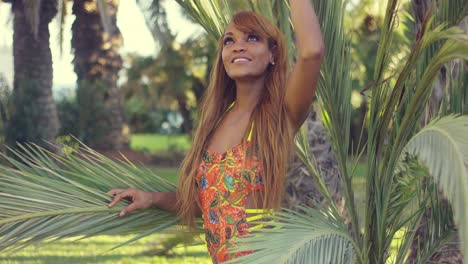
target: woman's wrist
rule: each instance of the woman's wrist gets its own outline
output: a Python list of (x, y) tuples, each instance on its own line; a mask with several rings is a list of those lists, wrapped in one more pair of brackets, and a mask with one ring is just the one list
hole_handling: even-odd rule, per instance
[(151, 202), (151, 207), (155, 207), (159, 208), (159, 204), (161, 200), (161, 194), (163, 193), (159, 192), (150, 192)]
[(177, 203), (176, 196), (175, 192), (152, 192), (150, 193), (151, 199), (151, 207), (156, 207), (162, 210), (170, 212), (174, 212), (177, 210), (176, 205)]

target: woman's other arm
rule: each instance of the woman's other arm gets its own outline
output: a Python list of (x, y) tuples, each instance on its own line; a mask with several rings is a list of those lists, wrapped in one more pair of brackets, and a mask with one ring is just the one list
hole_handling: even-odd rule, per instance
[[(178, 209), (177, 204), (177, 197), (175, 192), (146, 192), (138, 189), (132, 188), (126, 189), (113, 189), (107, 193), (114, 198), (108, 206), (110, 208), (117, 204), (120, 200), (125, 199), (129, 200), (132, 202), (122, 210), (119, 215), (123, 216), (132, 212), (136, 210), (143, 209), (147, 209), (152, 207), (156, 207), (162, 210), (170, 212), (177, 213)], [(201, 215), (201, 211), (197, 206), (197, 215)]]
[(298, 50), (298, 54), (297, 61), (290, 75), (287, 83), (285, 100), (288, 112), (292, 121), (293, 126), (297, 130), (302, 124), (307, 117), (313, 99), (315, 95), (316, 84), (319, 77), (321, 63), (323, 58), (324, 50), (324, 44), (318, 20), (310, 0), (290, 0), (291, 17), (296, 35)]

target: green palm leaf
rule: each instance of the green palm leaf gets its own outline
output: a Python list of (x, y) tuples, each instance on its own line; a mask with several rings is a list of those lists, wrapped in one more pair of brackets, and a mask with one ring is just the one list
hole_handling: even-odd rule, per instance
[(406, 154), (417, 156), (421, 162), (427, 166), (430, 174), (439, 185), (453, 206), (455, 220), (459, 225), (463, 251), (465, 252), (465, 261), (468, 261), (468, 257), (466, 254), (468, 247), (468, 213), (467, 209), (468, 203), (468, 171), (468, 137), (468, 116), (447, 116), (431, 123), (424, 128), (410, 140), (404, 149), (404, 155), (401, 155), (399, 161), (402, 162)]
[(180, 0), (176, 0), (179, 4), (183, 8), (207, 31), (210, 36), (217, 40), (224, 33), (224, 28), (228, 25), (232, 12), (229, 7), (229, 6), (225, 0), (206, 1), (200, 0), (194, 0), (188, 1)]
[(327, 211), (321, 211), (303, 206), (299, 206), (297, 211), (288, 210), (271, 215), (265, 216), (264, 221), (258, 223), (271, 227), (267, 228), (256, 229), (253, 235), (241, 238), (232, 252), (241, 252), (249, 250), (253, 250), (254, 252), (246, 256), (239, 257), (235, 259), (235, 263), (353, 263), (355, 259), (355, 246), (354, 242), (350, 236), (347, 228), (343, 223), (341, 219), (335, 217)]
[(19, 161), (9, 157), (5, 157), (15, 168), (0, 166), (0, 251), (16, 251), (26, 246), (46, 241), (78, 236), (82, 238), (105, 234), (142, 233), (138, 238), (163, 230), (178, 223), (178, 218), (173, 214), (157, 209), (143, 210), (121, 218), (116, 215), (128, 202), (123, 201), (110, 210), (107, 205), (112, 199), (105, 193), (113, 188), (126, 188), (130, 186), (148, 191), (175, 191), (175, 186), (146, 169), (142, 169), (128, 162), (115, 162), (84, 146), (73, 154), (59, 156), (35, 145), (22, 146), (22, 152), (14, 152)]

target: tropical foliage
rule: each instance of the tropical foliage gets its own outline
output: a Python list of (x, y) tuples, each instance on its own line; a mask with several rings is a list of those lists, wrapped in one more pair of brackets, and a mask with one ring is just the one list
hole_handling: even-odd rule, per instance
[(123, 61), (118, 51), (124, 42), (117, 26), (117, 12), (120, 1), (108, 0), (73, 0), (72, 13), (76, 16), (72, 26), (72, 38), (71, 42), (75, 57), (73, 62), (77, 80), (76, 99), (78, 107), (78, 120), (79, 134), (75, 135), (91, 147), (101, 149), (120, 149), (128, 142), (123, 133), (124, 119), (120, 91), (117, 85), (118, 75), (123, 65)]
[[(236, 260), (241, 263), (266, 263), (270, 262), (293, 263), (366, 263), (405, 262), (418, 225), (426, 211), (431, 211), (431, 226), (428, 230), (428, 238), (418, 252), (417, 263), (424, 263), (448, 243), (454, 235), (459, 234), (466, 262), (468, 255), (468, 223), (465, 216), (468, 203), (466, 193), (468, 174), (468, 117), (456, 115), (463, 112), (467, 92), (466, 77), (460, 64), (456, 81), (448, 83), (442, 106), (431, 122), (422, 122), (439, 71), (455, 60), (468, 60), (468, 36), (457, 26), (468, 11), (468, 4), (464, 0), (432, 1), (433, 6), (426, 11), (421, 24), (407, 41), (407, 54), (395, 54), (398, 50), (390, 49), (400, 17), (412, 17), (410, 13), (399, 13), (399, 0), (388, 0), (384, 19), (380, 27), (380, 38), (372, 78), (365, 95), (369, 97), (366, 130), (368, 137), (367, 146), (366, 206), (363, 221), (358, 217), (351, 182), (355, 165), (348, 165), (349, 128), (351, 114), (350, 49), (343, 25), (345, 0), (314, 1), (314, 6), (320, 19), (326, 47), (326, 52), (317, 91), (323, 122), (328, 131), (341, 173), (346, 207), (351, 223), (346, 225), (314, 161), (303, 132), (298, 135), (297, 152), (310, 172), (327, 203), (326, 207), (314, 209), (303, 206), (263, 217), (262, 223), (272, 227), (256, 230), (251, 236), (241, 240), (242, 244), (237, 250), (256, 249), (254, 253)], [(162, 230), (177, 223), (177, 217), (157, 210), (148, 210), (136, 213), (124, 218), (118, 218), (114, 213), (123, 207), (108, 210), (105, 206), (111, 199), (104, 193), (110, 188), (131, 186), (152, 191), (174, 191), (174, 186), (149, 173), (130, 164), (113, 162), (86, 148), (60, 156), (32, 146), (24, 146), (22, 153), (16, 152), (21, 161), (8, 159), (16, 168), (0, 167), (0, 208), (3, 213), (0, 217), (0, 250), (16, 250), (28, 245), (46, 240), (81, 235), (87, 237), (101, 234), (137, 231), (142, 233), (134, 239)], [(177, 0), (215, 39), (219, 36), (235, 10), (227, 1)], [(295, 54), (287, 0), (257, 1), (245, 1), (244, 7), (262, 13), (280, 26), (288, 39), (290, 55)], [(439, 188), (448, 196), (451, 206), (442, 203)], [(398, 240), (395, 251), (390, 252), (391, 244)], [(357, 163), (360, 157), (359, 153), (355, 158)]]
[(17, 250), (29, 245), (49, 239), (54, 240), (69, 237), (81, 236), (88, 237), (104, 234), (131, 233), (137, 231), (146, 230), (135, 239), (157, 232), (177, 223), (177, 217), (166, 212), (158, 210), (152, 210), (131, 215), (124, 218), (118, 218), (117, 213), (123, 208), (124, 203), (111, 209), (107, 208), (106, 204), (110, 202), (111, 197), (105, 193), (113, 188), (119, 187), (124, 188), (131, 186), (148, 191), (175, 191), (175, 185), (153, 174), (150, 170), (141, 168), (127, 162), (116, 163), (86, 147), (76, 152), (71, 146), (63, 149), (64, 155), (57, 155), (32, 145), (22, 147), (22, 153), (14, 151), (18, 160), (5, 157), (15, 168), (7, 167), (0, 167), (0, 193), (1, 201), (0, 206), (2, 213), (0, 217), (0, 250)]
[[(329, 222), (328, 218), (339, 219), (339, 213), (313, 161), (304, 140), (298, 140), (298, 150), (329, 204), (325, 211), (314, 214), (302, 209), (309, 217), (301, 215), (284, 217), (283, 213), (273, 216), (270, 225), (282, 228), (259, 230), (248, 242), (247, 248), (260, 249), (245, 258), (245, 264), (253, 260), (266, 262), (280, 259), (286, 262), (293, 262), (299, 259), (311, 259), (318, 254), (309, 247), (313, 243), (327, 243), (320, 255), (325, 257), (320, 262), (327, 263), (326, 258), (330, 252), (342, 252), (349, 255), (348, 245), (352, 244), (356, 260), (361, 263), (383, 263), (388, 260), (390, 246), (397, 233), (403, 229), (414, 230), (424, 212), (440, 205), (437, 198), (431, 199), (437, 189), (430, 184), (424, 186), (418, 176), (401, 169), (410, 163), (409, 153), (418, 156), (420, 161), (430, 164), (426, 174), (428, 181), (434, 180), (442, 190), (457, 197), (449, 197), (454, 206), (462, 211), (455, 214), (455, 221), (460, 224), (462, 240), (466, 240), (463, 229), (463, 205), (467, 198), (462, 190), (455, 192), (456, 182), (466, 178), (466, 148), (467, 118), (451, 116), (432, 123), (415, 136), (439, 70), (447, 63), (455, 59), (467, 59), (466, 34), (456, 27), (466, 13), (468, 5), (461, 1), (443, 2), (433, 1), (434, 7), (426, 12), (423, 26), (418, 27), (414, 39), (408, 39), (407, 60), (394, 60), (398, 57), (391, 48), (397, 25), (397, 17), (411, 15), (398, 13), (399, 1), (388, 1), (386, 15), (382, 26), (372, 82), (368, 90), (370, 100), (367, 129), (369, 136), (367, 147), (368, 167), (366, 197), (367, 205), (364, 223), (359, 223), (351, 185), (352, 169), (345, 164), (349, 138), (350, 102), (350, 66), (349, 46), (343, 31), (343, 13), (345, 9), (343, 1), (313, 1), (320, 18), (327, 49), (318, 88), (318, 98), (323, 111), (323, 121), (329, 132), (342, 174), (347, 207), (352, 222), (350, 231), (343, 225), (321, 228), (317, 237), (313, 236), (314, 231), (300, 233), (293, 230), (304, 228), (304, 219), (308, 219), (310, 223)], [(206, 2), (202, 1), (178, 1), (215, 37), (221, 33), (232, 11), (225, 1)], [(252, 8), (275, 20), (291, 39), (287, 13), (283, 12), (287, 1), (249, 1)], [(455, 230), (449, 216), (442, 222), (436, 223), (439, 229), (437, 239), (428, 242), (419, 260), (428, 259), (445, 243)], [(459, 113), (462, 102), (467, 89), (457, 83), (450, 86), (458, 96), (446, 97), (446, 109), (439, 114)], [(414, 232), (406, 232), (398, 248), (398, 253), (392, 256), (392, 262), (403, 263), (410, 244), (414, 236)], [(442, 152), (443, 158), (430, 154), (441, 151), (441, 134), (456, 150), (451, 150), (450, 155), (457, 153), (458, 166), (449, 165), (448, 152)], [(292, 233), (296, 235), (293, 243), (286, 236)], [(442, 131), (437, 137), (427, 131)], [(348, 243), (341, 243), (346, 238)]]

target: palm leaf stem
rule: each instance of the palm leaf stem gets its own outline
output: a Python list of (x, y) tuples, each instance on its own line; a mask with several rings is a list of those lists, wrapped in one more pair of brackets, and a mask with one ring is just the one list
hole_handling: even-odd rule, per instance
[[(105, 213), (114, 212), (118, 212), (123, 209), (120, 207), (115, 208), (111, 208), (100, 206), (95, 207), (77, 208), (70, 208), (58, 210), (53, 210), (42, 212), (23, 214), (19, 216), (7, 218), (7, 219), (0, 220), (0, 225), (8, 224), (9, 223), (16, 222), (33, 218), (62, 215), (67, 214), (81, 214), (92, 213), (107, 212)], [(1, 197), (5, 195), (0, 195)], [(16, 197), (19, 198), (21, 197)]]
[(430, 248), (426, 250), (422, 256), (418, 256), (417, 264), (421, 264), (430, 263), (430, 258), (434, 256), (435, 253), (440, 252), (443, 246), (450, 244), (457, 236), (459, 232), (453, 231), (449, 231), (451, 232), (446, 232), (442, 234), (442, 237), (437, 240), (436, 243), (432, 244)]
[(380, 210), (380, 203), (381, 201), (378, 182), (378, 160), (381, 156), (383, 141), (379, 136), (378, 129), (380, 124), (379, 120), (380, 116), (382, 89), (388, 84), (381, 81), (384, 77), (385, 65), (387, 65), (388, 55), (388, 48), (391, 42), (392, 38), (395, 13), (398, 1), (396, 0), (388, 0), (386, 10), (385, 16), (379, 41), (379, 46), (377, 53), (373, 77), (374, 81), (370, 88), (372, 98), (370, 108), (370, 113), (368, 135), (368, 151), (370, 158), (368, 158), (368, 165), (366, 193), (366, 199), (367, 205), (365, 209), (365, 213), (364, 224), (365, 228), (362, 251), (367, 252), (365, 262), (374, 262), (379, 260), (371, 259), (376, 256), (382, 253), (370, 248), (378, 248), (378, 241), (376, 240), (372, 243), (372, 236), (376, 234), (375, 225), (380, 222), (379, 215), (375, 210)]
[[(341, 179), (344, 191), (344, 195), (346, 200), (345, 206), (350, 217), (353, 231), (356, 237), (360, 237), (359, 225), (352, 187), (351, 180), (351, 176), (348, 172), (347, 165), (347, 153), (348, 148), (342, 146), (349, 146), (349, 129), (351, 108), (350, 101), (351, 91), (349, 70), (350, 60), (349, 43), (345, 39), (342, 25), (343, 19), (344, 1), (333, 2), (313, 1), (317, 13), (319, 18), (326, 45), (326, 50), (321, 72), (321, 77), (317, 85), (317, 96), (321, 103), (321, 106), (327, 114), (323, 119), (324, 124), (330, 132), (332, 146), (337, 158), (339, 168), (342, 175)], [(362, 242), (358, 240), (359, 245)]]

